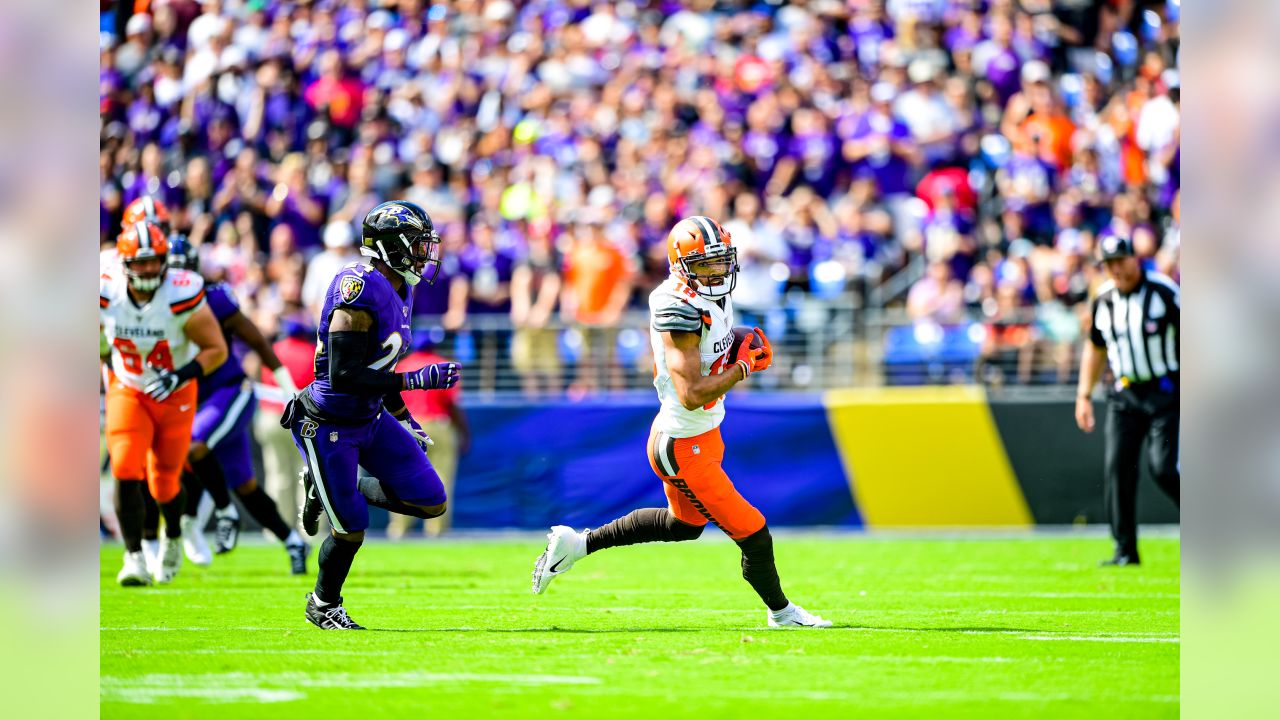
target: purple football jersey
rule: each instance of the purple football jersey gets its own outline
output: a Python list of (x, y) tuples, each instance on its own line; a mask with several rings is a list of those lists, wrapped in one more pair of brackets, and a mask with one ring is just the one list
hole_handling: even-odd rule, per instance
[(356, 422), (373, 418), (382, 407), (383, 396), (336, 391), (330, 383), (329, 359), (325, 350), (333, 311), (339, 307), (361, 310), (369, 314), (373, 319), (363, 362), (369, 368), (393, 372), (397, 362), (410, 352), (411, 341), (412, 294), (406, 285), (403, 294), (396, 291), (390, 280), (370, 265), (356, 262), (344, 267), (334, 278), (327, 292), (320, 320), (315, 368), (315, 380), (307, 389), (316, 406), (327, 416)]
[(242, 363), (244, 351), (243, 345), (235, 340), (224, 324), (230, 318), (241, 310), (229, 286), (222, 282), (206, 285), (206, 301), (223, 330), (229, 353), (227, 360), (211, 373), (198, 380), (198, 401), (202, 402), (218, 389), (239, 385), (246, 377), (243, 371)]

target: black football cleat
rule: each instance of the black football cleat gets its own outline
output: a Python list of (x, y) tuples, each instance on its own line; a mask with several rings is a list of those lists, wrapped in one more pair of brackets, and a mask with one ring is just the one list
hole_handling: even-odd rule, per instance
[(1117, 553), (1114, 557), (1100, 562), (1099, 565), (1102, 567), (1136, 566), (1140, 564), (1139, 558), (1135, 555)]
[(292, 575), (302, 575), (306, 574), (306, 561), (310, 551), (310, 547), (305, 541), (296, 543), (286, 544), (285, 547), (290, 559), (290, 567)]
[(318, 533), (320, 516), (324, 511), (323, 504), (318, 495), (316, 484), (309, 471), (304, 469), (300, 474), (300, 481), (302, 485), (304, 497), (304, 502), (299, 514), (299, 523), (304, 533), (310, 536), (314, 536)]
[(241, 528), (241, 521), (238, 515), (229, 513), (225, 514), (215, 511), (215, 554), (224, 554), (230, 552), (237, 546)]
[(330, 630), (361, 630), (365, 629), (349, 617), (341, 603), (341, 598), (337, 604), (329, 605), (320, 605), (313, 592), (307, 594), (306, 620), (321, 629)]

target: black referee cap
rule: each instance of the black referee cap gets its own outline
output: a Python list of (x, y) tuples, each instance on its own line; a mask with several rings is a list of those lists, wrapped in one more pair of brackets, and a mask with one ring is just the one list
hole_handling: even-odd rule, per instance
[(1105, 261), (1108, 260), (1134, 256), (1135, 254), (1132, 241), (1127, 238), (1121, 236), (1113, 233), (1107, 233), (1101, 236), (1099, 243), (1101, 260)]

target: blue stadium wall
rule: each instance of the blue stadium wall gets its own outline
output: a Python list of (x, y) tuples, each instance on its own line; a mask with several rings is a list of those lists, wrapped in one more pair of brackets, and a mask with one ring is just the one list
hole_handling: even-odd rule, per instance
[[(1026, 527), (1033, 524), (1105, 523), (1102, 501), (1102, 434), (1084, 435), (1074, 427), (1070, 402), (997, 400), (975, 387), (926, 387), (835, 391), (819, 395), (740, 393), (729, 396), (727, 418), (722, 428), (726, 449), (725, 469), (743, 494), (765, 514), (771, 526), (910, 527)], [(544, 528), (555, 523), (592, 528), (639, 507), (665, 506), (662, 486), (649, 468), (645, 448), (656, 401), (649, 393), (569, 402), (472, 404), (467, 410), (473, 431), (472, 447), (462, 460), (452, 502), (455, 528)], [(1145, 477), (1139, 495), (1140, 522), (1177, 522), (1177, 509)]]

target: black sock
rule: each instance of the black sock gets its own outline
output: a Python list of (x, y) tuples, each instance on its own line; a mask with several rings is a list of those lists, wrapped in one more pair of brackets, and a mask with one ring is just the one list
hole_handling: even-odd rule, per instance
[(163, 515), (165, 520), (165, 534), (167, 538), (172, 539), (181, 537), (181, 527), (180, 522), (185, 506), (185, 491), (179, 488), (179, 492), (168, 502), (160, 505), (160, 511)]
[(239, 496), (241, 503), (252, 517), (282, 541), (289, 536), (291, 529), (281, 517), (275, 504), (259, 485), (253, 491)]
[(189, 517), (195, 517), (198, 513), (199, 503), (204, 491), (203, 486), (198, 477), (192, 471), (184, 471), (182, 475), (182, 485), (186, 494), (186, 500), (183, 514)]
[(230, 504), (231, 500), (221, 465), (211, 452), (199, 461), (192, 461), (192, 467), (201, 484), (210, 494), (217, 509), (224, 509)]
[(160, 519), (160, 511), (157, 503), (144, 484), (142, 494), (142, 508), (141, 537), (146, 540), (158, 540), (158, 531)]
[(355, 556), (363, 541), (354, 542), (339, 540), (330, 534), (322, 544), (318, 554), (318, 563), (317, 580), (315, 586), (315, 595), (323, 604), (335, 604), (341, 602), (341, 592)]
[(666, 508), (643, 508), (632, 512), (588, 533), (586, 545), (588, 554), (605, 548), (651, 542), (672, 542), (693, 540), (701, 535), (705, 526), (691, 525), (680, 521)]
[(141, 480), (118, 480), (116, 486), (116, 510), (125, 547), (128, 552), (137, 552), (142, 550), (143, 525), (145, 510), (146, 484)]
[(771, 611), (783, 610), (789, 603), (782, 590), (774, 559), (772, 538), (766, 526), (757, 532), (738, 542), (742, 552), (742, 573), (744, 578), (754, 589)]
[(374, 477), (366, 475), (361, 475), (358, 480), (358, 486), (361, 493), (370, 505), (400, 514), (419, 518), (428, 519), (439, 516), (426, 513), (420, 508), (406, 503), (398, 498), (390, 488)]

